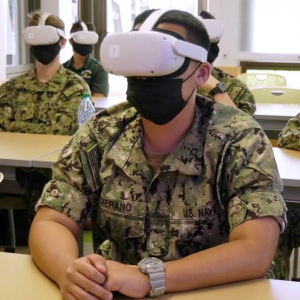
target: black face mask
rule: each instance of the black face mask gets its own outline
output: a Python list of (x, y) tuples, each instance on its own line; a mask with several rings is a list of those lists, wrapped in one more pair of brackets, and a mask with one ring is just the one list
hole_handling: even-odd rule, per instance
[(47, 65), (51, 63), (59, 53), (61, 49), (60, 42), (59, 40), (56, 44), (49, 45), (31, 46), (30, 51), (35, 58), (36, 60), (45, 65)]
[(82, 56), (86, 56), (92, 53), (93, 49), (93, 45), (86, 45), (78, 44), (73, 41), (72, 44), (72, 45), (74, 52), (75, 52)]
[(182, 97), (182, 84), (192, 76), (199, 67), (199, 64), (194, 72), (184, 80), (182, 79), (172, 79), (164, 77), (159, 77), (143, 79), (139, 79), (135, 77), (131, 77), (127, 78), (128, 83), (127, 94), (127, 99), (136, 109), (139, 114), (146, 119), (158, 125), (164, 125), (168, 123), (172, 120), (184, 109), (196, 88), (192, 92), (186, 101)]

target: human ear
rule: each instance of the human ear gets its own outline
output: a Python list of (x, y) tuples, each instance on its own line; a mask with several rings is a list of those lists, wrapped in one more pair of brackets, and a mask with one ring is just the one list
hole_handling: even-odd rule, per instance
[(63, 49), (65, 47), (66, 43), (66, 39), (65, 38), (61, 38), (60, 43), (61, 49)]
[(211, 67), (209, 63), (206, 62), (202, 64), (199, 67), (196, 80), (196, 86), (199, 87), (203, 85), (208, 79), (211, 73)]

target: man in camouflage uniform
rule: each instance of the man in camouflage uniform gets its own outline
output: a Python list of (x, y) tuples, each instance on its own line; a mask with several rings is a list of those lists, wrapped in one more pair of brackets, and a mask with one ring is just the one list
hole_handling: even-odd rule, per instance
[[(291, 203), (288, 202), (287, 205), (288, 209), (287, 216), (288, 222), (287, 227), (284, 233), (280, 236), (278, 248), (275, 257), (275, 263), (274, 274), (277, 279), (282, 279), (289, 280), (290, 266), (290, 257), (292, 252), (294, 248), (300, 247), (300, 208), (299, 204)], [(283, 148), (287, 148), (300, 151), (300, 113), (295, 117), (290, 119), (283, 130), (280, 133), (278, 139), (278, 146)], [(293, 278), (293, 280), (300, 280), (300, 278)]]
[[(28, 73), (15, 77), (9, 80), (0, 87), (0, 131), (5, 131), (23, 133), (47, 134), (58, 135), (73, 135), (78, 128), (77, 119), (77, 111), (81, 100), (81, 96), (84, 91), (89, 91), (89, 87), (86, 82), (77, 75), (61, 66), (59, 60), (59, 54), (55, 52), (55, 48), (52, 49), (53, 45), (31, 47), (45, 47), (49, 56), (50, 64), (42, 63), (37, 58), (36, 68)], [(16, 172), (16, 177), (20, 184), (25, 190), (24, 200), (28, 205), (28, 210), (29, 220), (32, 221), (35, 213), (34, 207), (41, 194), (43, 188), (45, 184), (51, 177), (51, 169), (23, 168), (18, 168)], [(65, 45), (66, 41), (64, 38), (60, 38), (58, 51)], [(50, 15), (47, 20), (51, 20), (58, 17)]]
[[(85, 299), (89, 293), (101, 299), (111, 299), (111, 292), (116, 290), (130, 297), (143, 298), (151, 289), (148, 276), (125, 264), (135, 264), (144, 257), (156, 257), (165, 262), (166, 292), (187, 290), (265, 276), (270, 267), (280, 232), (285, 226), (285, 205), (281, 195), (282, 185), (270, 143), (260, 126), (246, 114), (235, 108), (196, 95), (195, 85), (200, 87), (210, 76), (210, 64), (192, 60), (177, 82), (182, 83), (181, 96), (186, 106), (173, 114), (173, 101), (167, 108), (161, 99), (150, 98), (156, 102), (152, 111), (149, 106), (147, 119), (140, 112), (143, 96), (134, 105), (129, 104), (137, 98), (128, 96), (128, 101), (102, 111), (81, 127), (65, 147), (53, 169), (53, 178), (45, 187), (37, 206), (37, 214), (31, 228), (30, 239), (30, 250), (39, 267), (59, 285), (64, 299)], [(187, 12), (169, 11), (160, 18), (156, 26), (166, 32), (180, 34), (185, 40), (190, 33), (205, 49), (209, 49), (208, 35), (202, 24)], [(79, 258), (75, 239), (87, 218), (95, 213), (111, 260), (105, 260), (106, 253)], [(172, 88), (176, 79), (150, 80), (139, 78), (128, 78), (128, 95), (134, 95), (133, 84), (153, 84), (149, 90), (164, 92), (164, 87)], [(169, 122), (169, 112), (173, 115)], [(163, 120), (155, 118), (162, 115)]]
[[(225, 84), (227, 89), (227, 93), (229, 97), (232, 101), (236, 107), (247, 113), (251, 116), (253, 116), (256, 110), (255, 100), (253, 95), (246, 85), (234, 76), (225, 72), (219, 68), (213, 67), (211, 77), (202, 87), (198, 89), (198, 93), (205, 97), (209, 98), (218, 102), (218, 98), (210, 94), (211, 89), (215, 87), (216, 83), (221, 82)], [(218, 45), (219, 41), (215, 42), (211, 42), (210, 49), (208, 55), (208, 62), (212, 65), (218, 56), (219, 52), (219, 47)], [(201, 11), (200, 16), (204, 19), (215, 19), (211, 14), (205, 11)]]

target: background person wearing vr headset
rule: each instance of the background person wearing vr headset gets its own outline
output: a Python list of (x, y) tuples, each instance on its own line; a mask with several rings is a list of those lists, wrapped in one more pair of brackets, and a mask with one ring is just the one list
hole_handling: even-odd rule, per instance
[[(43, 14), (36, 12), (32, 14), (29, 23), (29, 27), (25, 28), (23, 35), (26, 43), (30, 45), (30, 51), (36, 60), (36, 68), (28, 73), (13, 78), (9, 80), (0, 87), (0, 131), (5, 131), (23, 133), (48, 134), (61, 135), (73, 135), (77, 129), (77, 111), (81, 100), (81, 96), (84, 91), (89, 91), (89, 87), (85, 81), (77, 75), (61, 66), (59, 59), (60, 50), (65, 46), (66, 40), (64, 37), (64, 22), (58, 17), (50, 13)], [(24, 199), (28, 205), (29, 219), (31, 221), (35, 213), (34, 207), (42, 192), (44, 184), (51, 178), (51, 170), (47, 169), (25, 168), (18, 168), (16, 176), (19, 182), (26, 190)]]
[[(289, 202), (288, 201), (287, 206), (288, 210), (287, 215), (288, 220), (287, 227), (283, 234), (280, 235), (278, 246), (274, 260), (275, 262), (274, 274), (277, 279), (281, 279), (290, 280), (290, 259), (293, 249), (300, 247), (300, 209), (299, 205)], [(278, 147), (291, 149), (300, 151), (300, 112), (294, 117), (289, 120), (284, 128), (280, 133), (278, 137)], [(293, 278), (293, 280), (300, 280), (300, 278)]]
[(100, 62), (91, 56), (93, 49), (93, 45), (97, 43), (98, 39), (98, 35), (95, 31), (95, 26), (91, 23), (85, 23), (81, 21), (76, 21), (72, 26), (71, 31), (70, 29), (71, 38), (69, 41), (73, 48), (74, 54), (72, 58), (63, 64), (64, 67), (74, 72), (83, 78), (87, 82), (89, 86), (93, 96), (103, 97), (107, 96), (109, 91), (108, 74), (104, 70)]
[[(211, 41), (209, 50), (208, 55), (208, 61), (212, 66), (212, 72), (210, 77), (208, 81), (202, 86), (198, 89), (198, 93), (206, 97), (219, 102), (219, 95), (223, 93), (227, 93), (229, 97), (232, 101), (236, 107), (247, 113), (251, 116), (253, 116), (256, 110), (255, 99), (251, 92), (246, 85), (234, 76), (225, 72), (219, 68), (213, 67), (213, 62), (217, 59), (219, 52), (219, 48), (218, 44), (221, 39)], [(211, 20), (216, 18), (207, 11), (202, 11), (199, 16), (205, 19)], [(222, 96), (221, 101), (225, 103)], [(226, 103), (230, 105), (230, 101)]]
[[(210, 45), (207, 31), (201, 22), (189, 13), (175, 10), (152, 12), (137, 32), (109, 34), (102, 43), (100, 55), (105, 71), (128, 77), (127, 101), (100, 112), (78, 130), (69, 144), (65, 146), (58, 161), (53, 167), (53, 180), (48, 183), (36, 207), (37, 213), (31, 228), (29, 245), (32, 256), (39, 268), (57, 283), (65, 300), (96, 299), (112, 299), (112, 292), (117, 291), (130, 297), (159, 296), (166, 292), (179, 292), (232, 282), (264, 277), (270, 268), (280, 233), (285, 228), (285, 205), (281, 195), (282, 187), (271, 145), (261, 127), (248, 115), (236, 108), (204, 98), (196, 94), (198, 88), (207, 81), (211, 73), (210, 66), (206, 61)], [(105, 257), (106, 253), (94, 254), (79, 258), (76, 239), (85, 221), (93, 212), (97, 213), (103, 239), (111, 246), (110, 259)], [(135, 269), (127, 264), (138, 265)], [(87, 164), (91, 160), (98, 163)]]

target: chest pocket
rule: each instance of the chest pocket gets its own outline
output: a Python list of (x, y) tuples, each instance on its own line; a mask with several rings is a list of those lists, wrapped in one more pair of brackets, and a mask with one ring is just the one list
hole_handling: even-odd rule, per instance
[(224, 243), (228, 240), (229, 233), (226, 215), (218, 205), (212, 204), (214, 205), (196, 206), (176, 206), (171, 207), (172, 215), (170, 219), (170, 251), (175, 256), (177, 252), (182, 257), (184, 257), (192, 254), (215, 246)]
[(35, 105), (32, 99), (32, 95), (30, 94), (27, 98), (25, 94), (21, 99), (17, 99), (15, 103), (15, 120), (22, 120), (20, 121), (32, 120), (34, 119)]
[(36, 118), (44, 122), (48, 122), (52, 119), (53, 119), (56, 114), (65, 114), (67, 113), (69, 109), (67, 103), (65, 103), (65, 101), (58, 100), (55, 96), (51, 99), (48, 99), (44, 100), (39, 104), (38, 105), (38, 109), (36, 112)]
[(114, 238), (125, 240), (135, 238), (141, 239), (144, 235), (145, 221), (145, 216), (138, 213), (143, 205), (143, 203), (136, 201), (108, 199), (102, 196), (100, 200), (100, 207), (99, 224), (105, 231), (108, 235)]

